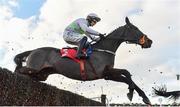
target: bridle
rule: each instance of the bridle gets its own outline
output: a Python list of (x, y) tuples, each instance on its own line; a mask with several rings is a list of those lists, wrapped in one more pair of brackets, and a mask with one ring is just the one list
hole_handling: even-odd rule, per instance
[(143, 45), (144, 43), (145, 45), (146, 39), (145, 41), (146, 36), (144, 34), (139, 40), (139, 44)]
[[(98, 49), (96, 48), (92, 50), (96, 51), (103, 52), (111, 54), (115, 56), (116, 55), (115, 52), (107, 50), (102, 49)], [(144, 35), (140, 37), (141, 38), (137, 40), (137, 44), (143, 45), (144, 43), (145, 45), (146, 39), (145, 41), (146, 36)], [(104, 39), (118, 40), (122, 38), (113, 37), (115, 38), (110, 38), (107, 37), (103, 39), (106, 40)], [(125, 28), (122, 34), (123, 36), (124, 34), (127, 29), (128, 28)], [(127, 44), (132, 44), (134, 43), (130, 42), (126, 41)], [(90, 43), (94, 42), (95, 41), (91, 41)]]
[[(143, 45), (144, 44), (145, 44), (147, 36), (145, 35), (143, 35), (139, 38), (141, 39), (137, 39), (137, 44)], [(121, 38), (113, 37), (115, 38), (106, 38), (104, 39), (109, 39), (116, 40), (123, 39)], [(127, 44), (133, 44), (133, 42), (129, 42), (128, 40), (125, 40)], [(122, 34), (123, 36), (125, 32), (126, 32), (127, 28), (126, 26)]]

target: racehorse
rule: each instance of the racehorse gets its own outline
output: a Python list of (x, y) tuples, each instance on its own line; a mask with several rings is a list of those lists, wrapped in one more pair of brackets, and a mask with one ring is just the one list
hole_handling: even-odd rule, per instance
[[(134, 25), (129, 21), (128, 17), (126, 17), (125, 20), (126, 24), (123, 26), (121, 26), (116, 29), (110, 33), (104, 38), (95, 43), (91, 46), (93, 50), (93, 51), (90, 57), (86, 60), (84, 65), (85, 67), (85, 73), (87, 78), (84, 80), (81, 75), (80, 70), (79, 64), (72, 60), (73, 59), (66, 58), (62, 58), (60, 54), (60, 49), (49, 47), (45, 47), (32, 50), (21, 53), (15, 56), (14, 60), (17, 66), (16, 67), (15, 72), (29, 76), (34, 79), (41, 81), (45, 81), (50, 74), (61, 74), (72, 79), (84, 81), (87, 81), (101, 79), (110, 80), (118, 82), (123, 82), (129, 85), (129, 92), (127, 95), (130, 101), (131, 100), (132, 100), (134, 88), (143, 99), (143, 102), (147, 104), (151, 104), (150, 100), (148, 98), (142, 90), (132, 81), (131, 76), (131, 75), (128, 70), (115, 68), (113, 67), (114, 65), (115, 55), (116, 51), (122, 42), (125, 42), (139, 45), (143, 48), (150, 48), (152, 43), (152, 40), (150, 39)], [(26, 66), (22, 66), (22, 62), (26, 62)]]

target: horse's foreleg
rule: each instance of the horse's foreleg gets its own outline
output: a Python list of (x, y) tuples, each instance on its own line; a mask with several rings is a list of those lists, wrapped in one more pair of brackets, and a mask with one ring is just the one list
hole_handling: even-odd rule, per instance
[(126, 81), (129, 86), (129, 89), (134, 89), (135, 87), (134, 86), (134, 82), (132, 81), (131, 74), (129, 73), (130, 72), (125, 69), (116, 69), (114, 67), (113, 71), (115, 72), (118, 72), (128, 80), (124, 81), (125, 83)]
[(106, 70), (104, 73), (104, 78), (107, 80), (111, 80), (119, 82), (123, 82), (129, 85), (129, 93), (127, 95), (130, 101), (132, 100), (134, 88), (135, 88), (134, 83), (131, 78), (131, 76), (129, 72), (127, 70), (123, 69), (108, 69), (110, 70)]
[(140, 97), (141, 96), (143, 98), (143, 102), (146, 104), (152, 105), (151, 104), (151, 103), (149, 99), (146, 95), (143, 90), (141, 90), (134, 82), (135, 90), (137, 91)]
[(143, 98), (143, 102), (147, 104), (151, 104), (150, 101), (143, 91), (132, 81), (131, 76), (131, 75), (127, 70), (123, 69), (116, 69), (112, 68), (110, 69), (106, 69), (104, 72), (104, 78), (107, 80), (111, 80), (119, 82), (123, 82), (129, 85), (129, 93), (127, 95), (130, 101), (131, 100), (132, 100), (134, 88), (138, 93), (140, 97), (141, 96)]
[(109, 69), (105, 69), (104, 74), (105, 79), (107, 79), (120, 82), (124, 82), (129, 85), (129, 89), (134, 89), (134, 83), (131, 78), (131, 74), (125, 69), (119, 69), (111, 68)]

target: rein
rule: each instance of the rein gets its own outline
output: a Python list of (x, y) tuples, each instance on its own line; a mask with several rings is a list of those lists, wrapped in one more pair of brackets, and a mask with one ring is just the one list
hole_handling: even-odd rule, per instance
[[(115, 52), (108, 50), (101, 49), (95, 48), (93, 49), (94, 51), (103, 52), (114, 55), (115, 56), (116, 55)], [(108, 40), (106, 39), (112, 40), (116, 40), (121, 39), (123, 38), (119, 38), (106, 36), (104, 39), (105, 41), (105, 39)], [(122, 34), (123, 36), (126, 30), (125, 28), (124, 31), (123, 30)], [(94, 41), (89, 42), (92, 43)], [(109, 33), (108, 35), (110, 35)], [(99, 41), (98, 40), (98, 42), (99, 42)]]

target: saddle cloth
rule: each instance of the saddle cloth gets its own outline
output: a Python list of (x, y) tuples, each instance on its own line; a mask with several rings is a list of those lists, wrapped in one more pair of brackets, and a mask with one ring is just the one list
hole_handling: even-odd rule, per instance
[[(80, 73), (83, 80), (86, 80), (87, 78), (87, 76), (85, 70), (85, 63), (86, 59), (77, 59), (76, 57), (77, 49), (73, 48), (62, 48), (60, 51), (61, 57), (66, 57), (71, 59), (79, 64), (80, 68)], [(92, 49), (90, 46), (88, 49), (84, 49), (83, 52), (84, 53), (87, 55), (88, 58), (92, 53)], [(94, 68), (92, 64), (93, 63), (86, 61), (89, 63), (93, 70), (94, 75), (95, 73), (95, 78), (99, 78), (98, 77)]]
[[(87, 76), (86, 77), (85, 69), (84, 65), (85, 59), (77, 59), (76, 57), (77, 49), (73, 48), (62, 48), (60, 51), (61, 57), (65, 57), (69, 58), (78, 63), (79, 63), (80, 67), (80, 73), (83, 80), (86, 80)], [(83, 51), (85, 51), (84, 49)]]
[[(63, 48), (60, 50), (61, 56), (62, 57), (67, 57), (75, 61), (76, 62), (78, 62), (82, 59), (77, 59), (76, 56), (77, 50), (76, 46), (75, 48), (67, 47), (68, 48)], [(83, 51), (82, 51), (86, 56), (86, 58), (85, 59), (90, 57), (90, 56), (92, 53), (92, 48), (90, 45), (87, 49), (83, 49)], [(84, 59), (84, 58), (83, 57), (83, 59)]]
[(74, 61), (79, 63), (81, 59), (77, 59), (76, 56), (77, 50), (74, 48), (63, 48), (60, 50), (61, 56), (62, 57), (67, 57), (73, 60), (74, 60)]

